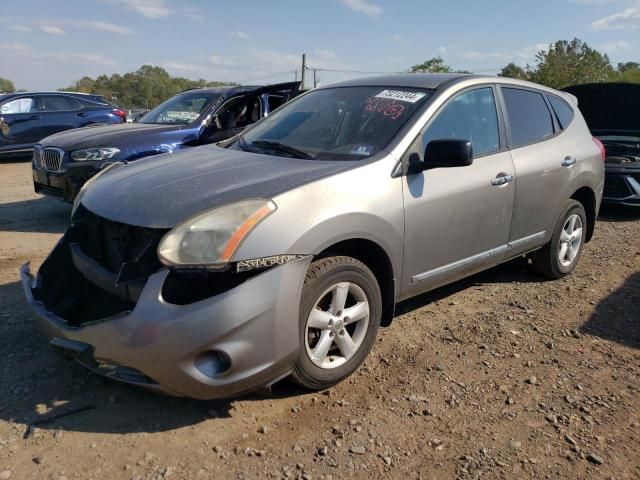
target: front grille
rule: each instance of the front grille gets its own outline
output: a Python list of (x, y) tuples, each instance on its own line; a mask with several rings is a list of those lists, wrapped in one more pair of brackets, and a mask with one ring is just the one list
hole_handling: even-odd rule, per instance
[(60, 171), (64, 151), (58, 148), (52, 147), (48, 147), (43, 150), (42, 154), (44, 162), (45, 170), (52, 172), (56, 172)]
[(34, 167), (38, 169), (42, 169), (43, 167), (43, 157), (42, 152), (39, 148), (35, 148), (33, 152), (33, 161)]
[(618, 199), (624, 198), (632, 194), (631, 190), (622, 176), (608, 176), (605, 182), (603, 196), (607, 198), (620, 198)]

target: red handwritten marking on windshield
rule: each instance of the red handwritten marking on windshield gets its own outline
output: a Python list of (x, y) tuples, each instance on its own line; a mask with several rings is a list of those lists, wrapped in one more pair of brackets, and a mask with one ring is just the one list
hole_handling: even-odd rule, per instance
[(366, 101), (365, 111), (377, 112), (381, 113), (390, 118), (396, 120), (402, 116), (406, 106), (396, 103), (396, 100), (378, 99), (379, 98), (370, 97)]

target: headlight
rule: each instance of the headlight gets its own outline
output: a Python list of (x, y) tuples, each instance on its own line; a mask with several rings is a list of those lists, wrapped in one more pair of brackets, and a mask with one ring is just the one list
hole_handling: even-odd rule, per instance
[(87, 188), (93, 183), (101, 176), (105, 175), (109, 171), (114, 170), (122, 166), (126, 165), (126, 162), (115, 162), (104, 165), (102, 169), (96, 174), (84, 183), (74, 200), (71, 215), (72, 220), (76, 211)]
[(73, 151), (70, 154), (71, 159), (75, 161), (97, 161), (106, 160), (111, 158), (115, 155), (121, 151), (117, 148), (113, 147), (100, 147), (98, 148), (92, 148)]
[(224, 206), (198, 215), (176, 227), (164, 236), (158, 247), (158, 256), (161, 262), (169, 266), (210, 266), (223, 264), (230, 261), (241, 242), (258, 223), (275, 211), (277, 207), (273, 201), (262, 199), (252, 199)]

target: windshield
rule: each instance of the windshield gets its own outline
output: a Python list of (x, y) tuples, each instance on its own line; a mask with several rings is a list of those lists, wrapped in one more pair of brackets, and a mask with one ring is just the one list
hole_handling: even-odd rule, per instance
[(340, 87), (315, 90), (285, 105), (244, 134), (232, 147), (249, 151), (289, 157), (324, 160), (352, 160), (363, 159), (374, 155), (383, 149), (431, 95), (430, 90), (402, 87), (368, 87)]
[(190, 124), (197, 120), (206, 108), (214, 101), (220, 97), (220, 94), (211, 92), (197, 90), (179, 94), (167, 100), (154, 109), (149, 112), (138, 121), (141, 123), (166, 124)]

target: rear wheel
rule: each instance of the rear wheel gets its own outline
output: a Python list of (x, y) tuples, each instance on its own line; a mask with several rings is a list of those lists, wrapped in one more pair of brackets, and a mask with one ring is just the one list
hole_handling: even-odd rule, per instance
[(303, 287), (300, 310), (300, 351), (292, 373), (293, 380), (301, 386), (311, 389), (324, 389), (339, 382), (351, 374), (363, 363), (374, 342), (380, 322), (382, 309), (380, 290), (376, 278), (367, 266), (354, 258), (342, 256), (319, 259), (310, 265)]
[(576, 268), (585, 241), (587, 224), (585, 210), (581, 203), (575, 200), (569, 200), (565, 206), (556, 224), (553, 235), (549, 243), (534, 254), (533, 267), (540, 273), (550, 278), (557, 279), (569, 274)]

